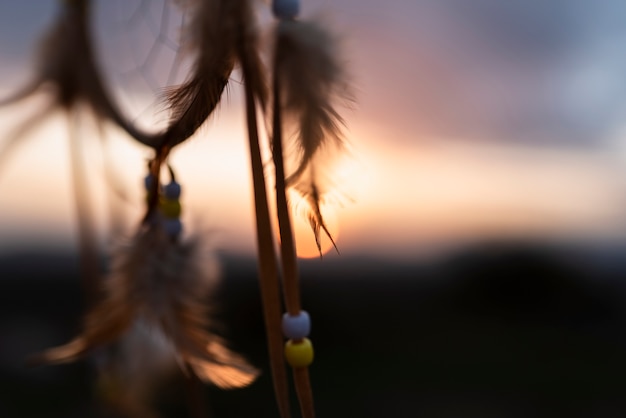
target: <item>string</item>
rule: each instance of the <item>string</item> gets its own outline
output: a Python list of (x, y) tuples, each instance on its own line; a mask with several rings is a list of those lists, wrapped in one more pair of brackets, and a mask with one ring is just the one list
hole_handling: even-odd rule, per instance
[[(286, 191), (286, 175), (284, 166), (283, 143), (281, 89), (280, 76), (281, 72), (282, 52), (280, 47), (281, 43), (277, 41), (272, 75), (273, 91), (273, 105), (272, 152), (275, 169), (276, 203), (279, 226), (281, 255), (283, 278), (283, 290), (288, 316), (297, 317), (301, 312), (301, 306), (299, 284), (299, 276), (296, 255), (296, 251)], [(292, 369), (296, 391), (300, 406), (302, 418), (314, 418), (315, 414), (312, 389), (307, 365), (292, 365)], [(289, 339), (288, 345), (290, 349), (304, 342), (302, 338)], [(275, 5), (274, 11), (277, 16), (284, 18), (277, 10)], [(312, 350), (312, 346), (306, 345), (307, 349)]]

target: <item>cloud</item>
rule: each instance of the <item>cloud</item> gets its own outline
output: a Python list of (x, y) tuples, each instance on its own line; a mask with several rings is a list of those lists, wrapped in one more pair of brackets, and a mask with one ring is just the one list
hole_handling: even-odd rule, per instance
[[(454, 138), (593, 146), (615, 136), (615, 132), (623, 131), (626, 112), (626, 25), (626, 3), (621, 0), (387, 0), (312, 0), (305, 3), (305, 15), (324, 10), (334, 15), (334, 24), (347, 38), (347, 54), (351, 61), (357, 90), (358, 108), (354, 118), (383, 125), (399, 140), (415, 140), (421, 138)], [(2, 91), (8, 91), (23, 78), (23, 70), (31, 64), (37, 37), (54, 16), (55, 2), (42, 2), (36, 6), (17, 0), (0, 2), (0, 46)], [(97, 13), (106, 18), (98, 20), (97, 35), (107, 75), (112, 80), (119, 80), (123, 71), (136, 65), (128, 57), (129, 45), (120, 46), (119, 24), (111, 16), (120, 17), (120, 2), (98, 2)], [(130, 73), (138, 75), (130, 81), (123, 79), (124, 89), (130, 90), (126, 83), (135, 82), (138, 90), (147, 90), (145, 73)], [(159, 68), (165, 68), (174, 54), (163, 47), (164, 58)], [(149, 36), (152, 32), (128, 30), (128, 36)], [(112, 61), (120, 68), (118, 75)]]
[[(390, 2), (363, 2), (358, 15), (346, 11), (342, 16), (351, 22), (356, 31), (356, 52), (365, 100), (365, 111), (381, 115), (398, 131), (411, 133), (406, 138), (442, 137), (585, 145), (601, 144), (621, 125), (626, 112), (626, 55), (622, 52), (626, 39), (626, 3), (618, 1), (553, 0), (549, 1), (507, 0), (439, 0), (405, 1), (398, 0)], [(378, 16), (377, 27), (358, 25), (360, 16)]]

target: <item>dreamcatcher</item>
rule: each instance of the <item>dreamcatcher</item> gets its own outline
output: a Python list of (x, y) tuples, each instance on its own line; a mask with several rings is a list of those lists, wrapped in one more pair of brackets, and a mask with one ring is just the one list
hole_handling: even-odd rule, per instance
[[(300, 196), (307, 206), (306, 212), (319, 248), (321, 232), (329, 235), (319, 204), (326, 192), (326, 183), (318, 181), (325, 169), (324, 158), (329, 149), (341, 150), (341, 120), (334, 103), (346, 95), (346, 80), (333, 37), (320, 22), (298, 20), (299, 4), (297, 0), (275, 0), (271, 6), (276, 19), (270, 68), (267, 72), (262, 60), (253, 0), (172, 0), (190, 18), (183, 29), (182, 48), (195, 56), (192, 68), (186, 81), (164, 92), (171, 119), (163, 132), (151, 133), (139, 129), (124, 116), (108, 94), (94, 60), (89, 23), (90, 0), (64, 0), (56, 22), (43, 41), (39, 69), (32, 84), (4, 103), (14, 103), (44, 87), (53, 91), (46, 112), (62, 110), (73, 120), (89, 113), (99, 123), (112, 123), (123, 129), (130, 138), (153, 150), (145, 180), (145, 213), (132, 239), (114, 252), (109, 277), (99, 280), (87, 210), (81, 205), (79, 219), (84, 265), (82, 276), (89, 279), (90, 308), (85, 317), (83, 332), (67, 344), (45, 351), (35, 360), (46, 363), (68, 362), (118, 339), (139, 321), (159, 330), (170, 344), (183, 371), (224, 388), (242, 387), (252, 382), (259, 373), (212, 331), (204, 300), (215, 271), (206, 268), (201, 254), (202, 238), (185, 235), (180, 221), (182, 188), (167, 160), (172, 150), (193, 135), (217, 107), (236, 65), (243, 75), (247, 127), (253, 182), (260, 285), (275, 393), (281, 417), (290, 417), (286, 363), (291, 367), (303, 417), (314, 417), (313, 400), (308, 368), (313, 360), (309, 315), (301, 309), (295, 246), (290, 218), (288, 191)], [(277, 261), (259, 133), (258, 110), (271, 117), (271, 146), (275, 177), (275, 195), (280, 237), (280, 265)], [(75, 186), (77, 197), (86, 196), (85, 185), (78, 180)], [(72, 150), (81, 144), (73, 135)], [(75, 154), (75, 179), (80, 166)], [(45, 113), (32, 116), (38, 121)], [(288, 312), (282, 315), (283, 302)]]

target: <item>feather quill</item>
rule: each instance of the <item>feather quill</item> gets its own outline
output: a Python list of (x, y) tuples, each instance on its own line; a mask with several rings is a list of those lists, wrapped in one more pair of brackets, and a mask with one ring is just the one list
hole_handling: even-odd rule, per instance
[(319, 173), (327, 169), (328, 159), (320, 157), (323, 150), (326, 156), (329, 150), (340, 150), (344, 147), (341, 129), (344, 123), (336, 108), (336, 101), (349, 100), (349, 92), (346, 75), (336, 47), (337, 39), (319, 21), (298, 21), (282, 20), (278, 23), (275, 50), (275, 72), (281, 83), (280, 96), (273, 100), (280, 100), (283, 119), (292, 138), (296, 154), (295, 168), (286, 177), (287, 186), (302, 196), (309, 209), (307, 213), (318, 246), (320, 250), (320, 231), (324, 231), (332, 241), (331, 236), (324, 221), (320, 207), (323, 197), (327, 192), (326, 187), (327, 183), (322, 182)]
[[(324, 232), (331, 242), (338, 254), (339, 252), (338, 248), (323, 218), (321, 206), (328, 192), (327, 190), (331, 184), (328, 179), (321, 179), (315, 173), (315, 168), (318, 164), (314, 161), (302, 175), (297, 183), (292, 187), (292, 191), (296, 193), (300, 198), (293, 206), (301, 210), (303, 215), (308, 221), (314, 234), (316, 245), (322, 257), (321, 231)], [(314, 160), (321, 157), (315, 156)]]
[(172, 242), (157, 223), (139, 231), (130, 246), (120, 249), (114, 258), (112, 274), (105, 282), (104, 296), (86, 317), (83, 333), (66, 345), (48, 350), (34, 359), (38, 363), (62, 363), (75, 360), (95, 348), (113, 342), (129, 329), (137, 318), (159, 329), (168, 339), (181, 363), (186, 364), (202, 379), (224, 388), (246, 387), (259, 373), (242, 358), (228, 349), (222, 339), (210, 332), (204, 297), (211, 286), (210, 279), (216, 273), (207, 269), (207, 262), (200, 257), (200, 239), (193, 239), (184, 243)]

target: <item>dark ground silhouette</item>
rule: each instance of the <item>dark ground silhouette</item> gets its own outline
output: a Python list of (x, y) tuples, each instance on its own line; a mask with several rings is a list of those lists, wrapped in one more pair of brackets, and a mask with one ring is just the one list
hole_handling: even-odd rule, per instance
[[(579, 252), (532, 244), (494, 243), (465, 249), (435, 262), (392, 262), (370, 258), (335, 258), (302, 262), (304, 306), (312, 315), (316, 360), (311, 371), (318, 417), (400, 418), (579, 417), (626, 417), (626, 266), (617, 250), (600, 263), (581, 257)], [(31, 369), (23, 365), (24, 358), (40, 349), (67, 341), (80, 329), (81, 295), (77, 277), (76, 257), (69, 253), (21, 253), (0, 257), (0, 367), (0, 417), (107, 417), (95, 403), (92, 368), (88, 362)], [(224, 282), (216, 298), (219, 305), (216, 314), (227, 327), (227, 336), (252, 362), (266, 372), (249, 388), (227, 392), (205, 387), (214, 417), (276, 417), (269, 377), (254, 260), (223, 255)], [(180, 377), (165, 382), (155, 402), (166, 417), (186, 417), (184, 386)]]

